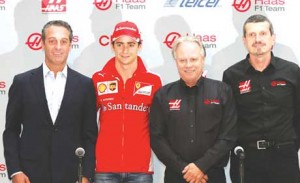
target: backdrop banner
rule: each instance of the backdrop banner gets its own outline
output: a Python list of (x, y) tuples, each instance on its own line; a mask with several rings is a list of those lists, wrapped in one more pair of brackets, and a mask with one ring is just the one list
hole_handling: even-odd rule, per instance
[[(70, 67), (90, 77), (95, 72), (101, 69), (108, 59), (114, 56), (110, 46), (110, 36), (113, 31), (115, 24), (123, 20), (135, 22), (140, 29), (143, 42), (143, 47), (139, 54), (143, 59), (149, 70), (160, 75), (164, 85), (179, 78), (174, 60), (171, 54), (171, 46), (175, 39), (183, 35), (193, 35), (198, 37), (203, 43), (206, 48), (207, 54), (205, 69), (209, 78), (221, 80), (223, 71), (231, 65), (245, 58), (247, 51), (244, 47), (242, 39), (242, 27), (245, 20), (252, 14), (263, 14), (269, 17), (273, 23), (276, 36), (276, 43), (273, 49), (275, 55), (296, 63), (300, 60), (299, 38), (300, 24), (296, 17), (300, 17), (300, 1), (296, 0), (0, 0), (0, 125), (1, 139), (5, 124), (5, 114), (8, 97), (8, 92), (14, 75), (39, 66), (43, 62), (44, 54), (41, 48), (41, 29), (48, 20), (61, 19), (69, 22), (73, 29), (74, 35), (71, 52), (68, 61)], [(153, 160), (154, 168), (154, 183), (163, 183), (164, 171), (164, 165), (154, 156)], [(3, 154), (3, 144), (0, 140), (0, 183), (10, 183)], [(226, 177), (230, 183), (228, 171), (230, 164), (226, 168)]]

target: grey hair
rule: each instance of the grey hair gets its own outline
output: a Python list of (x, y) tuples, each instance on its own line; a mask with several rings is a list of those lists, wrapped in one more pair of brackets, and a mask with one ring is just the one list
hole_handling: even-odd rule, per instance
[(198, 38), (194, 36), (182, 36), (178, 38), (177, 38), (173, 44), (172, 47), (172, 55), (175, 60), (176, 60), (176, 51), (179, 45), (184, 42), (193, 42), (199, 45), (199, 48), (200, 46), (202, 56), (206, 57), (206, 52), (205, 48), (199, 38)]

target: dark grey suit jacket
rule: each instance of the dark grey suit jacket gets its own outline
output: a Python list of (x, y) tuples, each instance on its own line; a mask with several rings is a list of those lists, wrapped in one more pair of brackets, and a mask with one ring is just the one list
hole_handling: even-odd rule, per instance
[(96, 107), (95, 91), (91, 79), (69, 68), (68, 71), (66, 85), (64, 94), (60, 109), (54, 125), (51, 119), (44, 88), (43, 72), (42, 65), (40, 67), (15, 76), (9, 91), (9, 99), (6, 114), (6, 123), (3, 135), (4, 153), (9, 176), (18, 171), (22, 171), (28, 176), (32, 183), (74, 183), (77, 179), (78, 159), (75, 154), (76, 147), (83, 147), (86, 151), (83, 161), (83, 175), (90, 178), (94, 177), (95, 163), (95, 144), (97, 136)]

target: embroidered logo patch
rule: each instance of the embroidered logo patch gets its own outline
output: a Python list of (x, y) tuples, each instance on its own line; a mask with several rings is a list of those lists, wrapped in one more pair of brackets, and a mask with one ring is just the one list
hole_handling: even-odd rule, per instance
[(136, 81), (135, 84), (133, 94), (134, 97), (136, 94), (150, 96), (152, 92), (152, 85), (148, 83), (140, 82)]
[(271, 86), (273, 87), (282, 86), (286, 86), (286, 81), (284, 81), (276, 80), (278, 81), (274, 80), (272, 81), (271, 82)]
[(251, 84), (250, 86), (251, 80), (247, 80), (239, 83), (240, 94), (242, 94), (247, 93), (251, 91)]
[(118, 85), (117, 80), (113, 80), (115, 81), (108, 81), (98, 82), (97, 85), (98, 95), (109, 94), (118, 93)]
[(175, 100), (170, 100), (169, 103), (169, 109), (172, 110), (180, 110), (181, 99), (173, 99)]
[(220, 100), (218, 99), (205, 99), (204, 102), (204, 104), (209, 105), (214, 104), (215, 105), (219, 105), (220, 104)]

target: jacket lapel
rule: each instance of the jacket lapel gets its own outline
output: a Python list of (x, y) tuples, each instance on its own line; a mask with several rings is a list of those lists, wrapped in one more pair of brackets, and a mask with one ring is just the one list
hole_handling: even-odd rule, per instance
[(68, 67), (67, 74), (67, 78), (66, 83), (65, 90), (61, 104), (58, 114), (56, 119), (55, 124), (58, 124), (61, 120), (62, 117), (64, 113), (70, 106), (67, 105), (71, 103), (69, 102), (72, 98), (72, 93), (76, 88), (77, 83), (76, 82), (76, 74), (73, 70)]
[(43, 73), (43, 67), (41, 66), (36, 69), (32, 70), (31, 84), (32, 87), (34, 92), (35, 92), (35, 95), (39, 101), (42, 111), (44, 112), (47, 119), (47, 122), (52, 125), (53, 125), (52, 121), (48, 107), (45, 91)]

